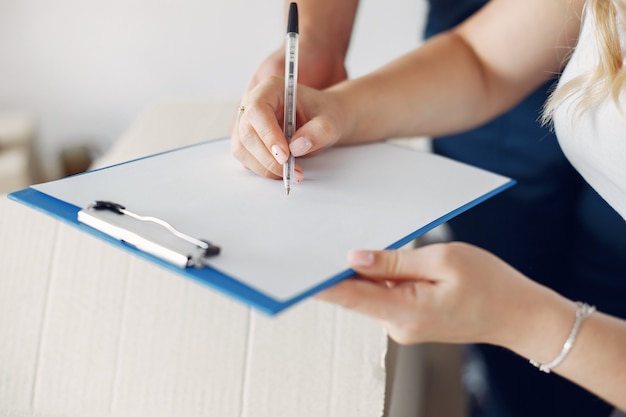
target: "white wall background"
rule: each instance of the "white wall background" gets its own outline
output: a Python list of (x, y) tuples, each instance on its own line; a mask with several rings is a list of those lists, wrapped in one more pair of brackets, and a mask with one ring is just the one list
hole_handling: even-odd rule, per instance
[[(66, 145), (87, 142), (104, 151), (125, 130), (139, 112), (150, 102), (168, 98), (239, 97), (247, 85), (250, 76), (261, 60), (279, 45), (284, 34), (283, 0), (0, 0), (0, 110), (24, 110), (34, 115), (38, 128), (38, 148), (47, 172), (55, 171), (59, 151)], [(352, 77), (360, 75), (417, 45), (426, 7), (423, 0), (362, 0), (347, 64)]]

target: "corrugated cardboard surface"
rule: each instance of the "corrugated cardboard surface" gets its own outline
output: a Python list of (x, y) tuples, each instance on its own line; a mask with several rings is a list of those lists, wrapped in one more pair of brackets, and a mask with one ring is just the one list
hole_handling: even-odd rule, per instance
[[(119, 416), (204, 416), (235, 417), (292, 416), (362, 417), (383, 415), (387, 337), (378, 325), (368, 319), (315, 300), (309, 300), (271, 319), (213, 290), (162, 269), (2, 196), (0, 202), (0, 416), (30, 417)], [(198, 139), (210, 139), (215, 134), (201, 127), (216, 117), (228, 126), (233, 108), (196, 103), (191, 106), (182, 103), (171, 106), (157, 106), (145, 113), (108, 157), (111, 162), (138, 156), (144, 143), (148, 153)], [(177, 131), (178, 141), (170, 136)]]

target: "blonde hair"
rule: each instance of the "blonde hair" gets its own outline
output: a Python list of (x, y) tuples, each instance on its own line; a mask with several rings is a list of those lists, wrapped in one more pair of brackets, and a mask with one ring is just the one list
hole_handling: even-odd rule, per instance
[(574, 78), (556, 88), (550, 96), (544, 107), (542, 118), (544, 124), (549, 123), (557, 106), (575, 93), (582, 91), (582, 98), (577, 104), (577, 111), (584, 112), (608, 97), (612, 97), (620, 109), (619, 96), (626, 82), (626, 68), (624, 64), (624, 54), (619, 36), (620, 30), (624, 30), (623, 26), (626, 22), (626, 0), (587, 0), (586, 7), (585, 20), (594, 16), (595, 20), (594, 34), (599, 56), (599, 63), (596, 68)]

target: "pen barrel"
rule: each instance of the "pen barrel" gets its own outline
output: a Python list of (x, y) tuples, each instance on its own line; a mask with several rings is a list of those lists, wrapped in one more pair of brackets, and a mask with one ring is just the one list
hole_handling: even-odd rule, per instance
[(290, 142), (296, 127), (296, 102), (298, 75), (298, 34), (290, 31), (286, 36), (285, 65), (285, 89), (284, 112), (284, 121), (283, 128), (287, 141)]
[(295, 158), (292, 153), (288, 159), (288, 161), (284, 164), (283, 165), (283, 183), (284, 181), (285, 188), (290, 188), (293, 179), (295, 167)]

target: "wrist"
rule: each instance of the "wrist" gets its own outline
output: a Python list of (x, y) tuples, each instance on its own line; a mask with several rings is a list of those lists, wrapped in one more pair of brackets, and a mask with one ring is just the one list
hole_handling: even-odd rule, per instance
[(548, 364), (555, 360), (563, 350), (564, 343), (568, 338), (576, 320), (577, 304), (563, 297), (549, 289), (542, 287), (545, 291), (532, 302), (525, 310), (521, 316), (515, 321), (520, 324), (516, 332), (512, 332), (507, 347), (521, 356), (540, 364)]
[(338, 84), (326, 90), (327, 94), (331, 95), (333, 100), (337, 105), (336, 115), (337, 119), (341, 121), (342, 127), (339, 139), (335, 145), (351, 145), (373, 141), (371, 133), (362, 129), (364, 117), (362, 107), (364, 103), (360, 98), (358, 92), (349, 87), (354, 83), (350, 81), (346, 81)]
[(346, 57), (348, 47), (349, 39), (343, 40), (332, 36), (327, 33), (322, 33), (318, 30), (312, 30), (308, 32), (301, 30), (299, 39), (300, 45), (302, 50), (319, 55), (325, 55), (335, 57), (342, 62), (344, 62)]
[(312, 1), (299, 2), (298, 6), (300, 10), (300, 20), (299, 24), (300, 34), (300, 41), (303, 43), (314, 42), (331, 49), (345, 58), (350, 41), (359, 0), (344, 0), (340, 1), (332, 0), (317, 0)]
[(540, 363), (531, 359), (530, 362), (533, 366), (546, 373), (550, 373), (554, 368), (558, 366), (566, 359), (573, 347), (581, 327), (583, 323), (589, 316), (595, 312), (595, 307), (582, 302), (576, 302), (577, 308), (575, 316), (575, 320), (567, 339), (564, 343), (562, 349), (557, 357), (548, 363)]

